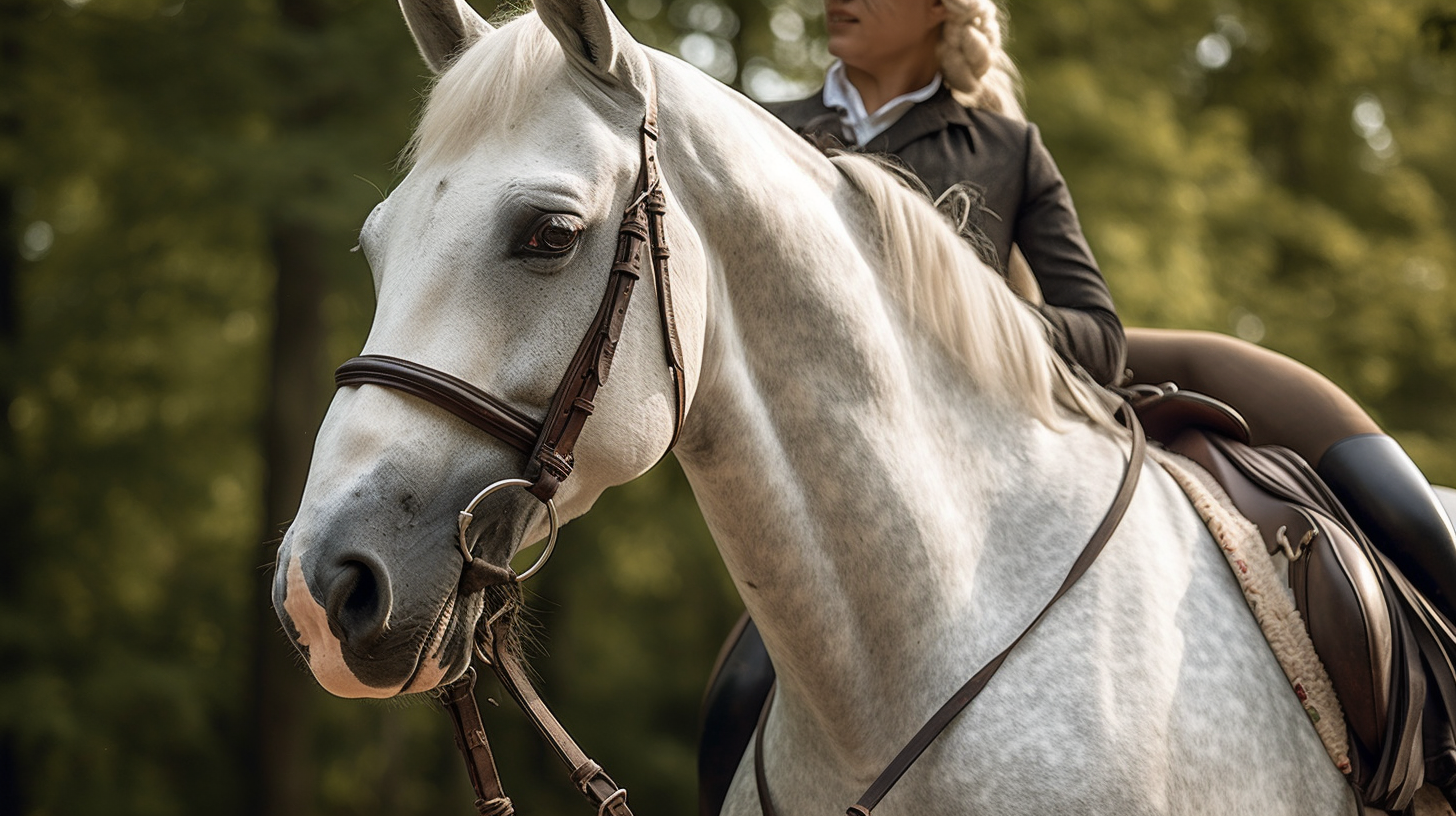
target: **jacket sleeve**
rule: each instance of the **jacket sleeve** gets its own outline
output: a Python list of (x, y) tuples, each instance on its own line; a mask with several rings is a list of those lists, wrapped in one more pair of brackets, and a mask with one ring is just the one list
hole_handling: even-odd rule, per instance
[(1041, 288), (1045, 302), (1041, 312), (1053, 328), (1055, 347), (1067, 358), (1081, 365), (1101, 384), (1111, 384), (1120, 378), (1125, 368), (1126, 338), (1108, 289), (1084, 237), (1066, 183), (1041, 140), (1038, 129), (1033, 125), (1028, 127), (1025, 190), (1015, 221), (1013, 240), (1021, 250)]

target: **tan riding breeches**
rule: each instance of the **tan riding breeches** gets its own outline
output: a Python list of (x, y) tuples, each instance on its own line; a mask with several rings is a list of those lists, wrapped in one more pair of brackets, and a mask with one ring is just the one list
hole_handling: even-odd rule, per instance
[(1133, 382), (1154, 383), (1173, 382), (1183, 389), (1201, 392), (1237, 407), (1249, 423), (1254, 444), (1277, 444), (1293, 449), (1316, 467), (1329, 445), (1354, 434), (1383, 433), (1377, 424), (1352, 398), (1324, 376), (1293, 359), (1237, 338), (1211, 332), (1131, 328), (1126, 330), (1128, 367), (1132, 370)]

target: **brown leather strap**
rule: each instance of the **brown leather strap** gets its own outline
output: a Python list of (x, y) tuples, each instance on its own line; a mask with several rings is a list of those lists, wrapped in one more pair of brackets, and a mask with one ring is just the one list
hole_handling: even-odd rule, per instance
[(597, 763), (587, 757), (551, 712), (534, 688), (524, 667), (509, 644), (509, 616), (504, 616), (490, 628), (491, 665), (504, 686), (570, 771), (573, 784), (597, 809), (599, 816), (633, 816), (628, 804), (626, 791), (615, 783)]
[(1050, 610), (1087, 571), (1113, 535), (1135, 493), (1146, 450), (1146, 438), (1135, 414), (1125, 402), (1117, 409), (1132, 435), (1132, 447), (1121, 485), (1107, 513), (1078, 557), (1060, 587), (1035, 618), (1015, 640), (980, 670), (933, 715), (860, 798), (847, 812), (851, 816), (867, 816), (930, 744), (949, 724), (983, 689), (1013, 649), (1033, 631)]
[(640, 278), (644, 257), (652, 263), (667, 363), (674, 384), (675, 414), (670, 450), (677, 442), (685, 418), (686, 386), (681, 347), (673, 311), (665, 225), (666, 206), (657, 163), (657, 101), (655, 93), (649, 94), (641, 131), (641, 165), (633, 196), (622, 217), (616, 252), (603, 297), (554, 394), (543, 421), (539, 423), (500, 400), (454, 376), (406, 360), (380, 355), (363, 355), (345, 362), (335, 374), (337, 386), (376, 384), (401, 390), (436, 404), (529, 455), (525, 477), (533, 482), (530, 491), (543, 501), (551, 499), (574, 466), (573, 449), (588, 417), (593, 413), (596, 391), (608, 378), (635, 285)]
[(620, 222), (617, 253), (601, 304), (553, 398), (541, 436), (531, 456), (533, 470), (525, 477), (536, 482), (529, 490), (543, 502), (552, 497), (573, 468), (573, 448), (586, 421), (596, 407), (592, 401), (598, 388), (607, 381), (635, 283), (639, 280), (644, 253), (649, 256), (659, 293), (659, 308), (669, 368), (674, 381), (676, 409), (674, 431), (669, 450), (675, 445), (684, 419), (685, 384), (671, 299), (667, 261), (670, 254), (666, 242), (663, 221), (665, 206), (657, 162), (657, 103), (655, 93), (648, 95), (641, 132), (641, 162), (635, 196)]
[(675, 397), (674, 431), (667, 450), (672, 450), (677, 444), (685, 418), (686, 391), (685, 370), (682, 361), (682, 350), (672, 303), (671, 278), (669, 264), (670, 252), (665, 231), (666, 200), (661, 185), (655, 147), (658, 137), (655, 93), (654, 98), (649, 100), (643, 125), (644, 143), (643, 167), (646, 174), (646, 205), (655, 283), (657, 287), (660, 323), (662, 328), (666, 361), (674, 383)]
[[(534, 483), (527, 489), (547, 503), (572, 470), (574, 445), (594, 406), (596, 390), (607, 381), (630, 301), (645, 256), (650, 259), (659, 296), (659, 309), (667, 364), (674, 382), (675, 410), (673, 434), (668, 450), (676, 445), (685, 418), (686, 388), (682, 352), (673, 310), (665, 224), (666, 205), (657, 162), (657, 100), (655, 88), (646, 95), (646, 107), (640, 131), (642, 156), (637, 183), (620, 225), (617, 249), (600, 306), (577, 347), (541, 423), (460, 378), (403, 359), (381, 355), (362, 355), (345, 362), (335, 373), (337, 387), (371, 384), (397, 389), (441, 407), (528, 455), (525, 477)], [(579, 748), (541, 700), (509, 644), (510, 616), (504, 607), (484, 629), (491, 656), (489, 662), (504, 685), (570, 769), (573, 783), (598, 808), (598, 816), (631, 816), (624, 791)], [(511, 816), (511, 800), (504, 797), (473, 693), (475, 674), (471, 669), (464, 678), (442, 689), (440, 697), (451, 718), (483, 816)], [(467, 554), (459, 591), (466, 596), (492, 585), (513, 583), (515, 576), (506, 568), (496, 567)]]
[(364, 355), (348, 360), (337, 369), (335, 375), (336, 386), (341, 387), (368, 384), (382, 385), (411, 394), (448, 411), (524, 453), (530, 453), (541, 431), (541, 424), (522, 412), (465, 381), (446, 373), (403, 359), (382, 355)]
[(599, 387), (607, 381), (635, 284), (639, 278), (641, 248), (648, 240), (645, 203), (639, 201), (625, 213), (619, 229), (618, 250), (602, 300), (553, 397), (541, 435), (531, 456), (533, 471), (528, 470), (526, 478), (536, 482), (529, 490), (543, 501), (551, 498), (572, 469), (574, 446), (587, 419), (595, 411), (594, 398)]
[(652, 237), (653, 266), (657, 285), (660, 318), (668, 367), (674, 383), (675, 399), (674, 431), (668, 446), (669, 451), (676, 447), (685, 419), (686, 395), (686, 382), (680, 340), (672, 304), (671, 280), (668, 262), (670, 254), (664, 232), (665, 200), (659, 187), (648, 198), (649, 227)]
[(475, 806), (480, 816), (511, 816), (514, 812), (511, 800), (504, 794), (473, 692), (477, 673), (471, 667), (461, 679), (443, 688), (438, 695), (454, 727), (456, 745), (464, 758), (470, 780), (477, 797)]
[[(848, 816), (871, 816), (871, 812), (918, 758), (959, 713), (979, 694), (1004, 662), (1009, 654), (1043, 619), (1051, 608), (1086, 572), (1111, 538), (1134, 496), (1146, 450), (1146, 438), (1135, 414), (1125, 401), (1118, 409), (1118, 413), (1131, 432), (1132, 447), (1120, 487), (1107, 513), (1076, 560), (1060, 587), (1034, 619), (1015, 640), (974, 675), (925, 723), (854, 805), (847, 809)], [(775, 816), (763, 769), (763, 731), (773, 698), (771, 693), (760, 716), (759, 732), (755, 741), (755, 768), (760, 800), (764, 816)]]

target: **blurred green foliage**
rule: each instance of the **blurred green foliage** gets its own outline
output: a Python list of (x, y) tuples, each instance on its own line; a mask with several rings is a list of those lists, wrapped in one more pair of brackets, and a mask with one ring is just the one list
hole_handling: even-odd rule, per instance
[[(0, 23), (0, 514), (0, 815), (245, 813), (254, 779), (247, 734), (272, 712), (249, 701), (254, 621), (267, 568), (258, 543), (276, 538), (286, 516), (261, 522), (267, 465), (261, 439), (276, 272), (269, 231), (280, 221), (306, 221), (323, 243), (329, 278), (322, 309), (330, 333), (315, 396), (326, 399), (330, 366), (358, 350), (373, 306), (366, 266), (349, 251), (364, 215), (396, 178), (396, 159), (428, 80), (393, 2), (373, 0), (4, 0)], [(1316, 365), (1369, 405), (1438, 481), (1456, 483), (1456, 159), (1456, 6), (1392, 0), (1297, 0), (1244, 7), (1230, 0), (1014, 0), (1012, 50), (1025, 74), (1029, 110), (1069, 179), (1091, 240), (1129, 324), (1210, 328), (1261, 342)], [(542, 633), (536, 665), (546, 694), (589, 751), (633, 791), (633, 806), (646, 816), (693, 808), (695, 709), (718, 643), (737, 613), (737, 601), (679, 471), (670, 463), (612, 494), (563, 534), (562, 551), (531, 589)], [(305, 813), (470, 813), (470, 795), (442, 717), (425, 701), (382, 704), (330, 699), (297, 670), (308, 704)], [(613, 5), (636, 35), (763, 99), (812, 92), (825, 64), (820, 10), (812, 0), (623, 0)], [(550, 756), (509, 705), (485, 711), (509, 791), (528, 812), (583, 812)]]

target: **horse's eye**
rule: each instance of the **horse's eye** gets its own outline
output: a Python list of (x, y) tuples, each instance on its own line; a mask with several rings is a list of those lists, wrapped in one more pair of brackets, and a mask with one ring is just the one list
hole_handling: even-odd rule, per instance
[(547, 214), (537, 219), (529, 231), (526, 239), (520, 248), (523, 253), (551, 257), (563, 255), (574, 247), (583, 229), (582, 223), (574, 217), (562, 214)]

